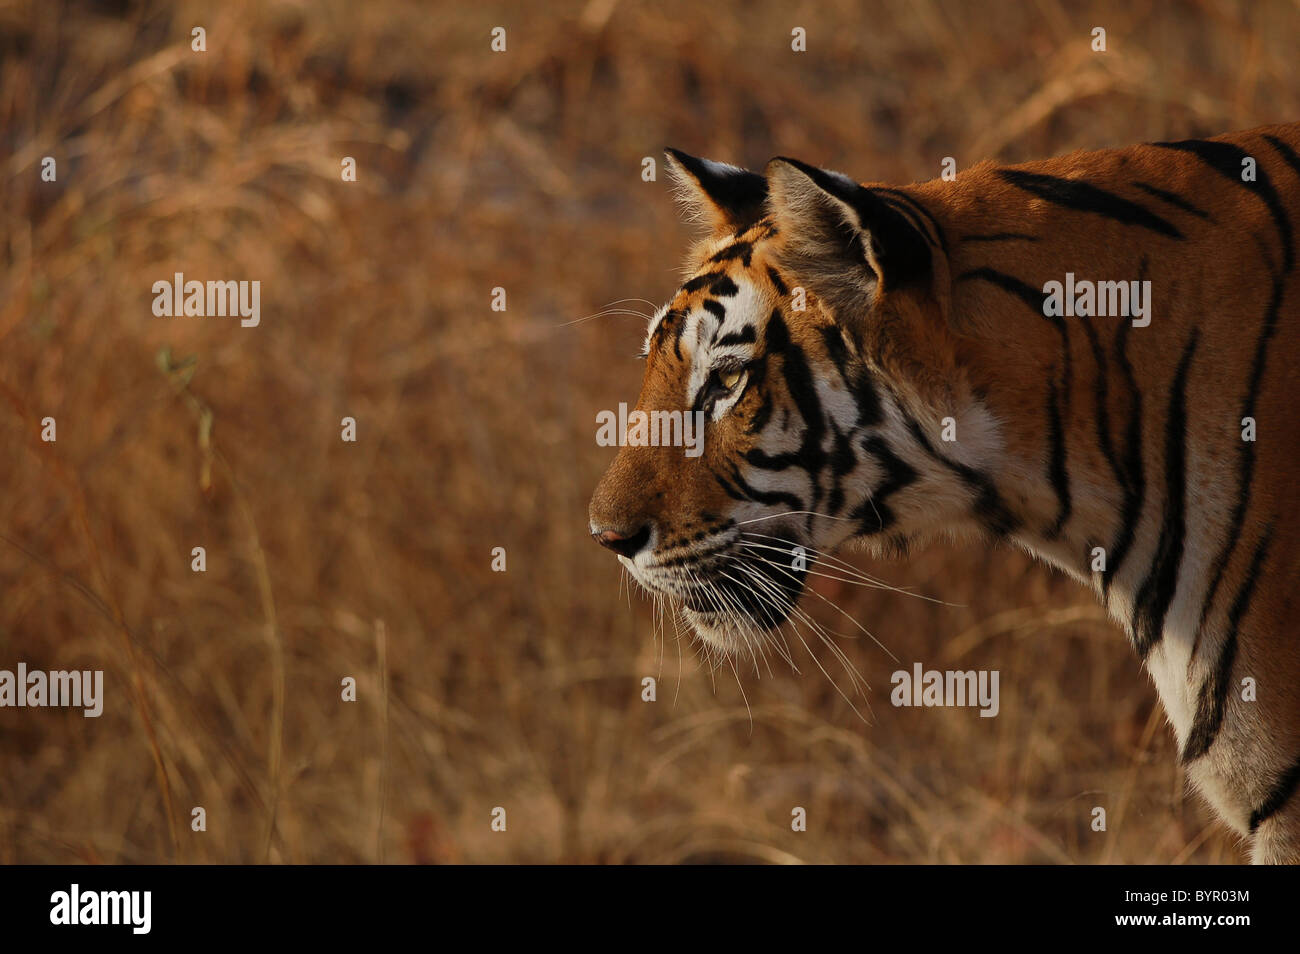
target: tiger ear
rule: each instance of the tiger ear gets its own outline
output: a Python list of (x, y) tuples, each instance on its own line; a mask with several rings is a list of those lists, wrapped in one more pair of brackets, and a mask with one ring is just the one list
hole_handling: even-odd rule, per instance
[(909, 220), (891, 204), (842, 173), (821, 169), (793, 159), (778, 157), (767, 163), (768, 207), (783, 241), (780, 254), (784, 264), (838, 313), (860, 312), (869, 307), (877, 295), (930, 275), (930, 246)]
[(715, 234), (746, 229), (762, 216), (768, 189), (767, 181), (763, 176), (736, 166), (692, 156), (668, 147), (665, 151), (667, 168), (678, 200), (682, 206), (686, 220), (704, 222)]

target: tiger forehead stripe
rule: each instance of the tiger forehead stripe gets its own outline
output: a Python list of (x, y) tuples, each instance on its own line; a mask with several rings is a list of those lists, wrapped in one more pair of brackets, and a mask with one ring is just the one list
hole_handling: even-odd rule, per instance
[(716, 263), (737, 259), (741, 260), (743, 266), (747, 268), (751, 265), (754, 246), (752, 242), (746, 241), (738, 241), (723, 248), (710, 257), (710, 261)]
[(673, 308), (669, 305), (663, 305), (656, 313), (648, 325), (646, 339), (638, 356), (642, 358), (648, 357), (653, 346), (660, 337), (667, 334), (672, 334), (674, 350), (677, 357), (681, 359), (680, 339), (684, 326), (685, 315), (681, 310)]
[(694, 277), (685, 283), (679, 290), (683, 293), (691, 294), (705, 288), (709, 290), (711, 294), (721, 297), (731, 297), (737, 293), (738, 287), (732, 279), (723, 271), (712, 271)]

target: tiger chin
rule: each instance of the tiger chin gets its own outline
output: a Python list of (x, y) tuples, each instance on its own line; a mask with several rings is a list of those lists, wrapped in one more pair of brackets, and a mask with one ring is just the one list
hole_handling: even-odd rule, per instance
[(1254, 862), (1300, 862), (1300, 640), (1293, 620), (1300, 609), (1300, 427), (1292, 403), (1300, 384), (1300, 123), (1196, 140), (1144, 144), (1010, 166), (984, 162), (945, 180), (895, 187), (867, 183), (793, 159), (776, 158), (760, 173), (667, 150), (678, 199), (707, 232), (689, 254), (686, 280), (648, 324), (638, 410), (698, 412), (706, 423), (701, 451), (689, 457), (671, 439), (625, 443), (594, 492), (589, 529), (647, 591), (675, 602), (708, 650), (756, 657), (779, 643), (780, 628), (803, 613), (798, 606), (809, 572), (853, 572), (833, 554), (851, 541), (898, 555), (933, 537), (968, 536), (1020, 546), (1089, 586), (1123, 630), (1159, 692), (1189, 777), (1223, 820), (1249, 841)]

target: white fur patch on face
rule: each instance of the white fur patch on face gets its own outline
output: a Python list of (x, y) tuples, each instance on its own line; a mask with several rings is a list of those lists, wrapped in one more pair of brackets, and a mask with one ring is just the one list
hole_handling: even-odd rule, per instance
[[(685, 381), (683, 398), (684, 406), (690, 406), (713, 370), (723, 363), (742, 364), (751, 360), (765, 329), (767, 316), (771, 306), (766, 293), (742, 276), (734, 277), (738, 290), (735, 295), (708, 298), (723, 312), (721, 316), (701, 303), (685, 314), (679, 347), (690, 363), (690, 371)], [(641, 356), (648, 355), (655, 333), (671, 308), (666, 303), (656, 311), (648, 325)], [(728, 411), (743, 393), (745, 383), (743, 379), (728, 397), (715, 403), (712, 416), (716, 420)]]
[[(723, 309), (722, 318), (702, 305), (695, 307), (686, 317), (686, 324), (682, 337), (682, 349), (690, 356), (691, 370), (686, 382), (684, 398), (688, 407), (719, 363), (743, 364), (752, 358), (766, 322), (767, 306), (763, 293), (753, 284), (742, 277), (737, 283), (738, 293), (733, 296), (710, 299)], [(714, 406), (712, 417), (718, 420), (739, 399), (744, 387), (743, 380), (727, 398), (718, 401)]]
[(669, 311), (669, 305), (666, 304), (659, 307), (654, 314), (648, 324), (646, 337), (642, 347), (641, 356), (644, 357), (649, 354), (650, 346), (655, 332), (662, 321)]

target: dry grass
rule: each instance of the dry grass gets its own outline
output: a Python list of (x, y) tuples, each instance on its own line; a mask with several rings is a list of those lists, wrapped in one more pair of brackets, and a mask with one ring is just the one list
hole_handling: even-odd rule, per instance
[[(826, 590), (903, 660), (1001, 670), (1002, 714), (891, 708), (886, 698), (894, 662), (863, 639), (842, 642), (873, 687), (874, 725), (864, 726), (805, 655), (801, 673), (703, 672), (691, 649), (654, 643), (648, 605), (620, 594), (618, 567), (585, 536), (586, 500), (611, 453), (594, 445), (594, 412), (635, 396), (637, 318), (565, 324), (628, 295), (657, 300), (671, 290), (685, 236), (662, 184), (640, 181), (640, 159), (667, 145), (756, 165), (781, 152), (882, 180), (931, 178), (943, 157), (1016, 159), (1295, 119), (1300, 101), (1294, 54), (1300, 18), (1294, 3), (1120, 2), (1089, 9), (1053, 0), (990, 11), (938, 0), (829, 5), (582, 2), (523, 13), (499, 3), (125, 3), (113, 18), (84, 3), (0, 2), (0, 667), (105, 668), (107, 709), (98, 721), (63, 711), (0, 710), (0, 860), (34, 862), (686, 861), (959, 862), (1240, 862), (1242, 851), (1183, 790), (1168, 729), (1132, 653), (1085, 592), (1017, 553), (936, 549), (907, 564), (860, 566), (953, 606), (874, 591)], [(152, 284), (173, 274), (262, 281), (262, 326), (151, 317)], [(508, 54), (488, 53), (488, 30), (508, 26)], [(640, 702), (642, 676), (661, 675), (658, 703)], [(840, 631), (851, 627), (815, 598), (809, 611)], [(1106, 26), (1111, 53), (1089, 53), (1088, 32)], [(807, 27), (810, 53), (789, 52), (791, 26)], [(1108, 808), (1109, 832), (1089, 831), (1091, 806)], [(343, 415), (360, 422), (355, 446), (338, 440)], [(57, 418), (57, 444), (37, 440), (39, 419)], [(809, 809), (809, 832), (790, 832), (792, 806)], [(207, 28), (208, 53), (189, 51), (191, 26)], [(359, 182), (339, 181), (343, 155), (357, 157)], [(207, 547), (207, 573), (189, 571), (191, 546)], [(508, 572), (489, 572), (491, 547), (507, 548)], [(361, 701), (341, 703), (339, 682), (356, 677)], [(44, 155), (58, 158), (58, 182), (39, 181)], [(507, 313), (488, 309), (493, 286), (509, 290)], [(193, 805), (207, 808), (208, 832), (189, 831)], [(505, 835), (488, 829), (496, 805), (509, 810)], [(164, 346), (193, 376), (158, 367)]]

